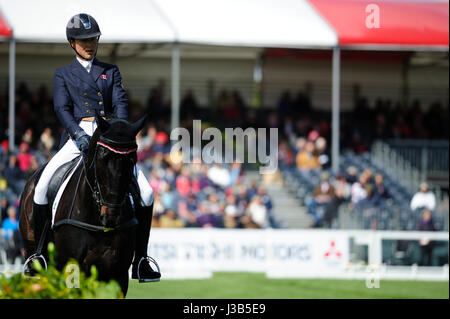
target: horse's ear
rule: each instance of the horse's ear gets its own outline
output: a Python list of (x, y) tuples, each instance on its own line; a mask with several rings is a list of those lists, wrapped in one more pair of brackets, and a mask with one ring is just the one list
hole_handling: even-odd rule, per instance
[(101, 132), (104, 133), (109, 130), (110, 126), (110, 124), (100, 116), (97, 113), (96, 115), (96, 122), (98, 123), (98, 127), (99, 127)]
[(131, 128), (135, 135), (136, 135), (141, 131), (144, 126), (147, 119), (147, 114), (144, 115), (144, 116), (139, 119), (139, 120), (132, 124), (131, 123)]

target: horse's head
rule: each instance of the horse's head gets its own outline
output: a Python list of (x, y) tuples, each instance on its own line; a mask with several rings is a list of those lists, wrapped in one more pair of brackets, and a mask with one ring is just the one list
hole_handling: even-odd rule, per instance
[(132, 178), (135, 165), (137, 161), (137, 152), (136, 135), (143, 127), (147, 116), (145, 116), (133, 124), (121, 119), (114, 119), (107, 121), (100, 117), (97, 117), (98, 126), (92, 137), (88, 152), (88, 156), (89, 178), (93, 187), (94, 193), (100, 207), (100, 221), (103, 226), (108, 227), (115, 227), (120, 223), (120, 219), (123, 215), (122, 209), (127, 195)]

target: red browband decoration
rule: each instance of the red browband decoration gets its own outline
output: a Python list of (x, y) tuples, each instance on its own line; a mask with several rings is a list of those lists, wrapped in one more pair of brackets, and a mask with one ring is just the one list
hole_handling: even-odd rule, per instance
[(98, 142), (96, 143), (104, 147), (105, 147), (114, 152), (120, 154), (128, 154), (133, 152), (137, 150), (137, 148), (132, 149), (130, 150), (124, 151), (120, 151), (116, 149), (115, 149), (108, 145), (101, 142)]

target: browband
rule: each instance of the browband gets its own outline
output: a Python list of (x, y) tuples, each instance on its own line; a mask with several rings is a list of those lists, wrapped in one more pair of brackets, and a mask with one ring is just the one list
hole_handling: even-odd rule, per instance
[(102, 142), (98, 141), (97, 144), (109, 149), (110, 150), (116, 153), (121, 154), (128, 154), (136, 151), (137, 150), (137, 146), (131, 149), (130, 149), (123, 151), (115, 148)]

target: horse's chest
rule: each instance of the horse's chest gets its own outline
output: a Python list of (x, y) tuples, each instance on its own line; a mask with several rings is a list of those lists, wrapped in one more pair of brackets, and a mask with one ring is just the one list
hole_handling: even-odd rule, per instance
[(102, 238), (98, 239), (89, 245), (84, 262), (91, 265), (96, 265), (97, 267), (113, 269), (119, 265), (130, 263), (132, 257), (133, 251), (132, 247), (125, 247), (124, 242), (117, 238)]

